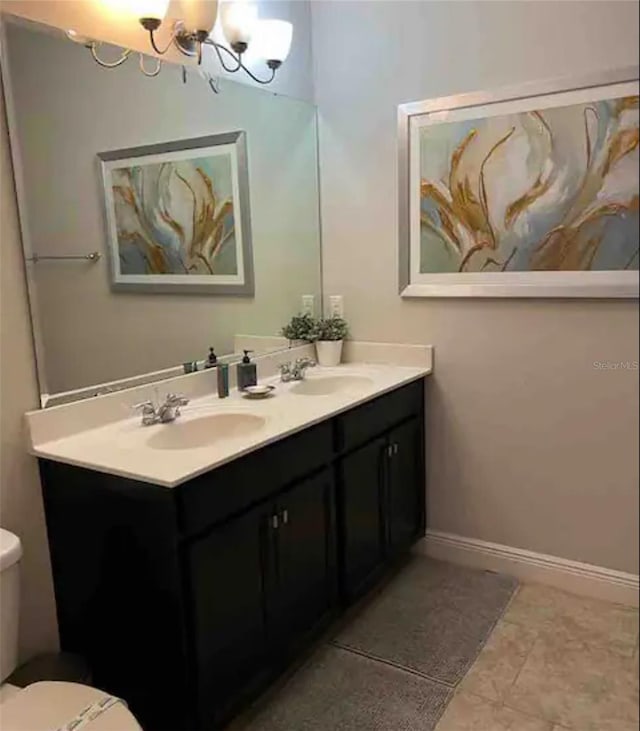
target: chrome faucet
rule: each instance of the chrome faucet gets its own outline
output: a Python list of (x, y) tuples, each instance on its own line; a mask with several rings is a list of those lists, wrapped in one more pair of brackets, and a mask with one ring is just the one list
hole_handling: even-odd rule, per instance
[(283, 363), (279, 365), (280, 376), (281, 382), (300, 381), (304, 379), (306, 368), (313, 367), (317, 364), (312, 359), (306, 358), (301, 358), (291, 362)]
[(164, 423), (173, 422), (180, 414), (180, 408), (188, 404), (190, 400), (180, 394), (170, 394), (165, 397), (165, 401), (158, 407), (150, 400), (135, 405), (131, 408), (141, 411), (142, 417), (142, 426), (148, 426), (160, 423)]

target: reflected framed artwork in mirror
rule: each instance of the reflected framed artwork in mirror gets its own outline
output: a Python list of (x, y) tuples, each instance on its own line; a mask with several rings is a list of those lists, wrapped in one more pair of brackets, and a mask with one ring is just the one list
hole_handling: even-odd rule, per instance
[(246, 135), (242, 130), (202, 137), (102, 153), (98, 155), (104, 189), (107, 242), (111, 265), (112, 288), (117, 291), (133, 291), (166, 293), (184, 292), (252, 296), (254, 292), (250, 205)]

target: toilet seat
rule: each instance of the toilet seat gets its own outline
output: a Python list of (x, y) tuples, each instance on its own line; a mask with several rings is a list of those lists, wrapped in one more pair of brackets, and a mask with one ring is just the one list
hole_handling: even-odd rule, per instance
[[(44, 681), (31, 684), (8, 699), (1, 707), (0, 714), (2, 731), (56, 731), (75, 719), (81, 711), (91, 705), (110, 697), (107, 693), (89, 686), (68, 682)], [(141, 731), (141, 727), (130, 712), (121, 701), (112, 705), (94, 719), (78, 726), (78, 731)]]

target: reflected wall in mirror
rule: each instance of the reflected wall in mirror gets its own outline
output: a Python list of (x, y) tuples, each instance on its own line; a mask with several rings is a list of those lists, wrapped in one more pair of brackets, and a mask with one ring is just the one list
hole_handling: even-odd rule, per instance
[[(276, 336), (293, 313), (300, 311), (303, 295), (313, 295), (319, 312), (321, 293), (316, 108), (309, 103), (230, 81), (218, 80), (218, 95), (198, 73), (167, 64), (159, 76), (147, 79), (132, 63), (110, 71), (97, 66), (83, 47), (69, 41), (62, 32), (11, 20), (5, 23), (6, 44), (3, 71), (10, 120), (41, 391), (46, 394), (65, 392), (167, 369), (205, 358), (211, 345), (219, 356), (236, 352), (242, 335), (262, 336), (271, 349), (285, 345)], [(254, 284), (254, 292), (235, 295), (202, 292), (119, 291), (111, 286), (103, 187), (98, 154), (109, 151), (175, 143), (243, 131), (246, 154)], [(206, 224), (210, 233), (224, 217), (212, 225), (214, 191), (205, 190), (184, 220), (154, 220), (168, 247), (191, 247), (198, 227)], [(131, 206), (154, 204), (161, 219), (173, 189), (163, 195), (151, 185), (137, 190)], [(54, 257), (80, 256), (79, 260)]]

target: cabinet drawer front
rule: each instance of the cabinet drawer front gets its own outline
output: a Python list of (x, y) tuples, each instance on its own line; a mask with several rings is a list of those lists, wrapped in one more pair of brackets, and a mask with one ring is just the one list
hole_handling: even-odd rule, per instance
[(338, 448), (343, 451), (352, 449), (380, 435), (396, 424), (412, 416), (422, 413), (424, 406), (424, 381), (422, 379), (377, 398), (337, 417), (337, 424)]
[(202, 531), (232, 515), (268, 497), (284, 486), (312, 472), (331, 460), (333, 445), (331, 422), (327, 421), (293, 436), (251, 453), (176, 488), (180, 507), (180, 520), (183, 534), (189, 535)]

